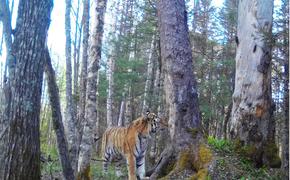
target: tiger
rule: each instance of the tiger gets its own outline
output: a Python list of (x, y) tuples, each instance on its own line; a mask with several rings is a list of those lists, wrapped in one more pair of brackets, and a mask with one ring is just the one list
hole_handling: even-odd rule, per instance
[[(148, 140), (151, 135), (157, 131), (158, 127), (158, 122), (160, 122), (160, 118), (155, 114), (148, 111), (147, 110), (146, 115), (140, 117), (133, 121), (126, 127), (112, 127), (107, 129), (102, 136), (102, 150), (103, 170), (106, 175), (108, 171), (108, 163), (116, 159), (119, 163), (122, 158), (125, 158), (127, 163), (128, 177), (129, 180), (144, 179), (145, 177), (145, 155), (147, 148)], [(120, 164), (116, 165), (116, 172), (117, 176), (121, 176), (120, 169), (118, 169)]]

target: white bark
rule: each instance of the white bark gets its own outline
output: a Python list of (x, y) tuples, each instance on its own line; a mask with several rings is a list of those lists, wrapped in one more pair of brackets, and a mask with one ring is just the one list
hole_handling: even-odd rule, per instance
[(107, 100), (107, 125), (108, 127), (112, 127), (114, 125), (113, 120), (112, 114), (113, 104), (113, 98), (112, 100), (113, 92), (113, 86), (114, 82), (113, 78), (114, 66), (114, 60), (113, 53), (112, 51), (111, 56), (108, 60), (107, 81), (108, 79)]
[(85, 120), (85, 124), (83, 132), (83, 136), (80, 148), (79, 158), (78, 165), (78, 178), (83, 179), (91, 179), (89, 172), (90, 170), (90, 162), (92, 154), (93, 144), (93, 139), (96, 122), (97, 110), (97, 80), (99, 65), (101, 58), (101, 53), (103, 33), (104, 19), (104, 15), (106, 10), (107, 0), (97, 0), (94, 8), (96, 12), (94, 16), (95, 20), (95, 24), (93, 25), (92, 42), (90, 49), (89, 55), (87, 84), (86, 95)]
[[(125, 107), (125, 103), (124, 99), (122, 99), (120, 107), (119, 117), (118, 118), (118, 126), (123, 126), (123, 125), (124, 121), (123, 123), (124, 116), (123, 118), (124, 114)], [(124, 98), (124, 95), (123, 96)]]
[(236, 67), (235, 88), (233, 96), (233, 105), (230, 124), (230, 134), (231, 138), (238, 138), (242, 144), (255, 146), (258, 154), (254, 154), (257, 165), (265, 164), (267, 160), (261, 156), (265, 156), (264, 148), (269, 142), (273, 143), (274, 129), (274, 123), (271, 117), (272, 115), (271, 80), (271, 47), (268, 42), (272, 27), (273, 1), (269, 0), (239, 0), (238, 17), (238, 30), (237, 34), (238, 40), (236, 56)]
[(142, 113), (145, 114), (145, 113), (148, 109), (149, 108), (148, 97), (149, 89), (151, 85), (150, 83), (152, 82), (153, 63), (153, 59), (152, 59), (154, 47), (155, 37), (153, 34), (151, 43), (150, 48), (148, 54), (147, 72), (146, 76), (145, 91), (144, 96), (142, 109)]

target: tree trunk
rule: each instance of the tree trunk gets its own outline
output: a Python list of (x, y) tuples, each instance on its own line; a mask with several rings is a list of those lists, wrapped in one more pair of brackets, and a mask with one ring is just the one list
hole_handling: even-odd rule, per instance
[[(73, 58), (74, 66), (73, 64), (74, 69), (73, 74), (74, 72), (73, 76), (74, 84), (73, 82), (74, 89), (73, 87), (74, 103), (74, 108), (75, 108), (74, 112), (77, 113), (77, 105), (78, 87), (78, 74), (79, 64), (78, 59), (77, 57), (80, 52), (80, 49), (78, 47), (78, 33), (82, 34), (79, 31), (80, 28), (81, 30), (81, 27), (79, 27), (79, 14), (80, 4), (80, 0), (78, 0), (77, 3), (76, 17), (75, 26), (75, 35), (73, 43), (73, 47), (74, 49), (73, 54)], [(76, 113), (75, 115), (77, 115)], [(81, 39), (81, 36), (80, 37)]]
[(105, 15), (107, 0), (97, 0), (95, 6), (96, 4), (95, 11), (96, 9), (95, 18), (95, 23), (93, 27), (92, 40), (92, 44), (90, 48), (87, 84), (86, 96), (85, 119), (85, 124), (83, 134), (82, 142), (80, 148), (79, 160), (78, 169), (78, 179), (90, 179), (90, 163), (93, 141), (93, 136), (95, 128), (95, 122), (97, 113), (96, 100), (97, 78), (99, 66), (99, 63), (101, 59), (101, 53), (103, 32), (104, 20), (104, 13)]
[[(11, 13), (9, 7), (8, 1), (4, 0), (1, 0), (0, 3), (0, 13), (1, 13), (0, 17), (0, 21), (2, 21), (3, 25), (3, 33), (5, 41), (6, 53), (6, 63), (8, 66), (9, 74), (8, 78), (12, 78), (13, 80), (14, 69), (15, 63), (13, 59), (13, 57), (11, 53), (12, 47), (12, 39), (11, 35), (12, 35), (11, 17)], [(7, 77), (6, 70), (5, 70), (4, 77), (6, 82), (6, 75)], [(6, 69), (6, 67), (4, 68)]]
[(284, 15), (285, 13), (285, 17), (283, 25), (283, 39), (284, 59), (284, 74), (283, 72), (284, 80), (284, 116), (282, 136), (282, 169), (285, 174), (285, 179), (289, 179), (289, 18), (289, 2), (285, 1), (283, 5), (282, 6), (282, 11)]
[[(12, 51), (12, 39), (11, 14), (9, 9), (9, 5), (6, 0), (0, 0), (0, 21), (2, 21), (3, 27), (3, 35), (5, 40), (6, 54), (6, 58), (4, 74), (3, 89), (3, 101), (2, 100), (3, 106), (3, 111), (1, 110), (0, 126), (0, 130), (1, 134), (0, 135), (0, 140), (8, 128), (9, 124), (8, 120), (10, 115), (11, 101), (11, 89), (10, 85), (12, 80), (13, 80), (15, 64), (12, 54), (11, 49)], [(8, 65), (9, 73), (7, 78), (7, 76), (7, 67)]]
[(68, 141), (70, 156), (71, 162), (74, 170), (75, 172), (77, 161), (77, 135), (75, 119), (73, 109), (72, 88), (72, 76), (71, 55), (71, 24), (70, 20), (71, 4), (71, 0), (66, 0), (65, 22), (66, 47), (65, 53), (66, 57), (66, 109), (65, 128), (66, 134)]
[(171, 157), (176, 160), (177, 164), (171, 173), (173, 173), (181, 168), (182, 168), (179, 162), (180, 158), (184, 152), (188, 152), (193, 156), (192, 158), (196, 159), (194, 152), (198, 149), (199, 139), (201, 138), (199, 129), (200, 127), (200, 117), (195, 79), (193, 72), (193, 64), (191, 48), (188, 31), (186, 9), (184, 0), (172, 1), (160, 0), (158, 4), (158, 18), (160, 37), (162, 64), (163, 63), (165, 75), (165, 86), (166, 102), (169, 106), (169, 122), (168, 120), (171, 143), (171, 145), (166, 149), (161, 156), (161, 161), (154, 172), (151, 177), (156, 178), (160, 173), (160, 169), (166, 165)]
[(40, 179), (40, 137), (39, 128), (41, 92), (43, 77), (45, 44), (50, 21), (50, 15), (53, 2), (50, 0), (43, 1), (35, 0), (29, 1), (20, 1), (19, 4), (17, 21), (14, 36), (14, 41), (12, 45), (12, 54), (15, 61), (15, 77), (11, 83), (11, 104), (10, 115), (8, 120), (9, 124), (8, 134), (4, 138), (5, 145), (1, 149), (1, 154), (0, 179)]
[(242, 145), (250, 147), (254, 150), (251, 155), (258, 167), (264, 164), (271, 165), (271, 161), (272, 157), (277, 156), (275, 151), (268, 155), (269, 148), (275, 149), (274, 136), (274, 124), (272, 116), (273, 112), (271, 93), (271, 47), (269, 42), (272, 26), (273, 2), (269, 0), (265, 1), (259, 0), (245, 0), (243, 1), (239, 1), (238, 16), (238, 30), (237, 34), (238, 40), (238, 44), (236, 56), (236, 67), (235, 88), (233, 96), (233, 105), (230, 124), (230, 135), (232, 139), (236, 139)]
[(152, 80), (153, 66), (153, 57), (152, 59), (153, 53), (155, 40), (155, 36), (153, 35), (148, 55), (147, 72), (146, 76), (145, 89), (143, 103), (142, 108), (142, 112), (144, 115), (149, 108), (149, 104), (148, 102), (149, 98), (148, 96), (150, 87), (151, 87)]
[(82, 61), (82, 65), (80, 81), (80, 98), (79, 113), (77, 125), (78, 133), (79, 136), (78, 141), (78, 145), (80, 145), (82, 137), (84, 125), (85, 119), (84, 121), (85, 115), (86, 93), (87, 81), (87, 68), (88, 54), (88, 50), (89, 30), (89, 19), (90, 1), (88, 0), (84, 0), (83, 3), (84, 8), (83, 9), (83, 18), (82, 16), (83, 22), (83, 46)]
[(132, 120), (133, 119), (132, 114), (132, 102), (131, 104), (132, 99), (131, 86), (130, 88), (131, 84), (130, 81), (127, 85), (126, 83), (126, 87), (128, 88), (124, 88), (128, 91), (127, 92), (125, 104), (125, 109), (124, 120), (124, 124), (125, 126), (129, 124), (130, 124), (130, 123)]
[(120, 109), (119, 115), (118, 118), (118, 124), (116, 125), (120, 126), (123, 126), (124, 124), (124, 115), (125, 105), (124, 96), (125, 96), (123, 92), (123, 99), (121, 100)]
[(50, 100), (52, 115), (52, 119), (54, 130), (56, 134), (58, 151), (59, 152), (60, 162), (62, 166), (63, 171), (63, 175), (66, 180), (73, 180), (75, 179), (73, 170), (70, 159), (69, 158), (69, 154), (67, 142), (65, 137), (64, 128), (62, 121), (62, 118), (60, 104), (59, 92), (56, 81), (55, 77), (55, 73), (52, 66), (50, 56), (48, 50), (46, 49), (44, 57), (46, 61), (45, 68), (46, 78), (47, 76), (48, 91)]
[(113, 78), (114, 68), (114, 58), (116, 57), (113, 57), (114, 50), (113, 50), (108, 60), (107, 78), (108, 82), (107, 97), (107, 127), (112, 127), (114, 125), (113, 120), (112, 114), (113, 104), (113, 86), (114, 82)]

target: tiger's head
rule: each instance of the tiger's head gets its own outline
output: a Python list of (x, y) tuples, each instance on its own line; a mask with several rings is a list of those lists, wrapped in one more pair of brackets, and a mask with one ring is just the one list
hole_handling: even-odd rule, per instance
[(150, 113), (150, 111), (147, 111), (145, 117), (146, 122), (147, 120), (148, 125), (148, 129), (150, 134), (152, 133), (156, 133), (157, 129), (158, 131), (160, 119), (155, 113)]

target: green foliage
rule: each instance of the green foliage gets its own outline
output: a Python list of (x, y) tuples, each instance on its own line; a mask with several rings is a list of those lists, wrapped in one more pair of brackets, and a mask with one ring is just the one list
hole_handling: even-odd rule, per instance
[(110, 164), (108, 170), (108, 174), (104, 174), (102, 168), (102, 162), (92, 162), (91, 168), (91, 172), (93, 179), (97, 179), (114, 180), (118, 180), (127, 179), (124, 177), (127, 177), (127, 172), (126, 167), (124, 164), (121, 168), (123, 169), (121, 169), (124, 176), (120, 177), (117, 177), (115, 173), (115, 169), (114, 164)]
[(233, 146), (231, 142), (227, 140), (223, 139), (217, 139), (212, 136), (209, 136), (207, 140), (209, 145), (213, 147), (216, 150), (226, 152), (231, 152), (233, 150)]

